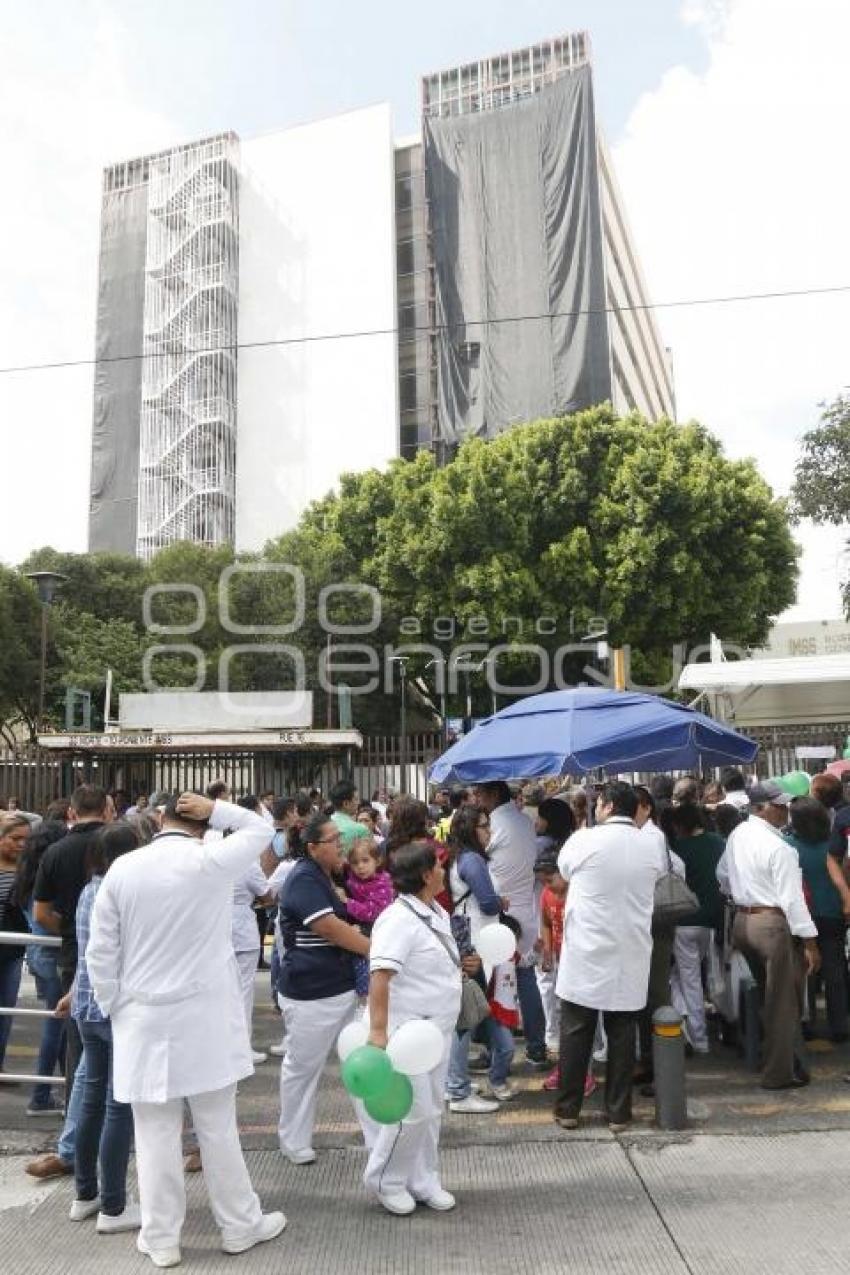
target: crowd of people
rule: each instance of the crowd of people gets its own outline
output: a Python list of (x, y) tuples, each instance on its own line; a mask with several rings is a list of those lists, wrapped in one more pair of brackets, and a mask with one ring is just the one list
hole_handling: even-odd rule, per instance
[[(379, 1124), (355, 1101), (366, 1150), (365, 1186), (390, 1214), (452, 1209), (457, 1202), (441, 1181), (438, 1151), (442, 1114), (490, 1117), (521, 1093), (510, 1077), (522, 1065), (553, 1098), (553, 1117), (564, 1130), (579, 1127), (583, 1104), (604, 1077), (603, 1110), (614, 1134), (629, 1129), (634, 1087), (652, 1094), (652, 1014), (669, 1003), (681, 1014), (689, 1053), (711, 1049), (706, 1003), (725, 971), (724, 933), (746, 961), (761, 992), (763, 1035), (762, 1085), (773, 1090), (809, 1084), (802, 1037), (816, 1032), (818, 993), (823, 988), (828, 1033), (835, 1042), (848, 1040), (848, 972), (845, 943), (850, 894), (845, 874), (850, 816), (838, 778), (815, 776), (810, 796), (794, 799), (775, 781), (749, 782), (732, 769), (716, 783), (657, 775), (649, 787), (614, 780), (598, 785), (484, 783), (435, 792), (431, 803), (380, 792), (362, 802), (353, 782), (342, 780), (329, 793), (243, 795), (236, 803), (223, 780), (202, 795), (154, 793), (135, 800), (85, 784), (40, 816), (14, 809), (0, 810), (0, 929), (32, 935), (30, 944), (0, 945), (0, 1005), (15, 1006), (25, 960), (46, 1009), (36, 1074), (45, 1078), (64, 1066), (66, 1102), (58, 1148), (27, 1166), (34, 1178), (74, 1174), (73, 1223), (94, 1217), (97, 1232), (136, 1231), (138, 1247), (160, 1268), (178, 1264), (185, 1207), (184, 1171), (201, 1168), (225, 1252), (239, 1253), (281, 1234), (284, 1214), (262, 1211), (242, 1156), (236, 1118), (236, 1086), (269, 1058), (252, 1044), (256, 977), (271, 926), (270, 991), (282, 1021), (279, 1136), (281, 1154), (297, 1166), (312, 1164), (317, 1092), (333, 1047), (348, 1024), (364, 1019), (370, 1043), (382, 1049), (405, 1022), (426, 1017), (444, 1036), (443, 1060), (426, 1075), (412, 1077), (413, 1106), (399, 1124)], [(498, 923), (512, 931), (513, 957), (490, 967), (477, 951), (483, 929)], [(687, 902), (674, 921), (659, 903), (661, 883), (682, 881)], [(42, 1080), (32, 1088), (27, 1112), (34, 1117), (62, 1111)], [(127, 1170), (134, 1141), (139, 1202), (127, 1194)], [(0, 1016), (0, 1070), (13, 1020)], [(58, 935), (59, 947), (32, 941)]]

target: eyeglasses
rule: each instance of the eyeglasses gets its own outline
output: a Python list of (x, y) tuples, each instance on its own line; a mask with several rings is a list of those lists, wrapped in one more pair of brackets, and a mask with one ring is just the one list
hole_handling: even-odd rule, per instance
[(320, 839), (314, 844), (326, 844), (339, 843), (341, 840), (341, 834), (338, 832), (329, 837)]

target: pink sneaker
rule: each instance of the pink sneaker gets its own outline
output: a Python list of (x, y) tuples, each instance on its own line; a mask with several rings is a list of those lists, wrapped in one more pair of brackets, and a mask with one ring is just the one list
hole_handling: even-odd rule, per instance
[(595, 1091), (598, 1088), (596, 1078), (592, 1072), (588, 1072), (585, 1079), (584, 1088), (584, 1098), (589, 1098)]
[(554, 1091), (558, 1089), (559, 1085), (559, 1068), (557, 1065), (545, 1079), (542, 1086), (544, 1091)]

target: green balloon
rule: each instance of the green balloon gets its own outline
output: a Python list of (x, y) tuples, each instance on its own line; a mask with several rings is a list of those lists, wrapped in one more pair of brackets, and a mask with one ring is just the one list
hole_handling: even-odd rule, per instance
[(391, 1062), (385, 1051), (368, 1044), (351, 1051), (342, 1065), (342, 1080), (345, 1088), (353, 1096), (364, 1100), (382, 1093), (387, 1087), (395, 1073)]
[(409, 1112), (413, 1103), (413, 1091), (410, 1079), (402, 1073), (394, 1072), (389, 1085), (376, 1096), (365, 1099), (365, 1109), (371, 1118), (380, 1124), (394, 1124), (402, 1121)]
[(808, 774), (802, 771), (793, 771), (780, 777), (775, 781), (785, 792), (795, 797), (801, 797), (809, 795), (810, 789), (810, 782)]

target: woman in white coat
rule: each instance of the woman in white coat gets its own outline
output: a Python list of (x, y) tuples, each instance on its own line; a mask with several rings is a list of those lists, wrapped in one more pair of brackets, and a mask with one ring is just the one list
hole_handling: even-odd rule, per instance
[(417, 1202), (442, 1212), (455, 1207), (455, 1197), (441, 1186), (438, 1151), (444, 1088), (451, 1040), (460, 1009), (461, 993), (461, 963), (447, 914), (435, 900), (444, 887), (444, 871), (432, 846), (416, 843), (396, 849), (390, 869), (399, 898), (376, 920), (371, 936), (369, 1009), (370, 1043), (384, 1049), (392, 1032), (411, 1020), (428, 1019), (437, 1025), (445, 1038), (442, 1061), (428, 1074), (411, 1078), (414, 1098), (410, 1113), (397, 1125), (369, 1128), (370, 1153), (364, 1177), (365, 1184), (389, 1213), (402, 1215), (414, 1212)]

